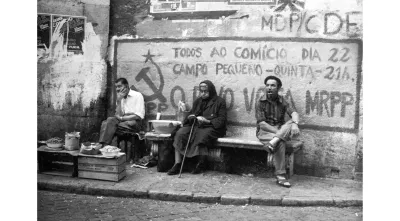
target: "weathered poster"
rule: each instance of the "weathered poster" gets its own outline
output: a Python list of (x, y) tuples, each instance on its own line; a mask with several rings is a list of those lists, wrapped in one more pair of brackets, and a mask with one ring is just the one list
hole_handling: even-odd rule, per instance
[(37, 17), (37, 47), (40, 48), (49, 48), (51, 35), (51, 15), (45, 14), (38, 14)]
[(71, 18), (68, 23), (69, 27), (69, 32), (68, 45), (67, 49), (71, 51), (82, 51), (82, 42), (84, 41), (85, 33), (84, 35), (85, 23), (85, 18), (79, 17), (71, 17)]
[(67, 46), (67, 50), (69, 51), (78, 52), (82, 52), (82, 43), (84, 39), (85, 35), (84, 31), (85, 29), (85, 17), (78, 17), (60, 16), (54, 15), (53, 18), (53, 34), (59, 34), (63, 36), (63, 44)]

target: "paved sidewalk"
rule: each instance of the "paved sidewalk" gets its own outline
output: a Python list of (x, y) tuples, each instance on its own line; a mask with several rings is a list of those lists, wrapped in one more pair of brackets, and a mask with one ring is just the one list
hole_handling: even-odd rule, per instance
[(132, 168), (128, 165), (127, 168), (127, 176), (118, 183), (112, 182), (88, 179), (57, 176), (38, 174), (37, 181), (39, 190), (48, 190), (104, 196), (147, 198), (160, 200), (189, 202), (216, 203), (234, 205), (243, 205), (247, 204), (273, 206), (334, 206), (338, 207), (355, 206), (362, 206), (362, 182), (350, 180), (344, 180), (295, 175), (290, 179), (292, 186), (291, 188), (285, 188), (277, 185), (274, 178), (262, 178), (229, 174), (213, 171), (207, 171), (206, 173), (195, 175), (188, 173), (183, 173), (180, 179), (177, 175), (173, 176), (169, 176), (165, 173), (160, 173), (156, 171), (156, 167), (146, 169)]

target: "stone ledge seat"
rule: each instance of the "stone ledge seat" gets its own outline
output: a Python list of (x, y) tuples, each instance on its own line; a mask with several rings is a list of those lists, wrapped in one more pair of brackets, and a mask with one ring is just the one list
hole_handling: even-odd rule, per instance
[[(218, 138), (214, 145), (214, 147), (209, 149), (209, 157), (212, 159), (221, 159), (221, 148), (237, 148), (259, 150), (266, 151), (261, 142), (255, 137), (239, 137), (228, 133), (228, 135), (222, 138)], [(294, 154), (303, 148), (303, 142), (298, 140), (292, 140), (286, 142), (286, 162), (287, 174), (290, 178), (293, 174)], [(147, 140), (152, 141), (151, 155), (158, 155), (158, 145), (166, 145), (166, 142), (171, 142), (173, 138), (168, 134), (157, 134), (153, 132), (147, 132), (145, 136)], [(272, 162), (267, 162), (267, 165), (273, 165)], [(273, 157), (268, 159), (273, 160)]]
[[(228, 136), (230, 137), (226, 137), (218, 138), (216, 143), (215, 146), (220, 147), (242, 148), (247, 149), (264, 150), (265, 152), (265, 149), (260, 141), (252, 139), (247, 138)], [(296, 153), (298, 151), (303, 148), (303, 142), (298, 140), (292, 140), (286, 142), (286, 154)]]
[[(214, 146), (217, 147), (239, 148), (259, 150), (266, 151), (263, 144), (256, 138), (257, 137), (253, 138), (235, 137), (231, 135), (227, 137), (218, 138)], [(292, 140), (286, 142), (286, 167), (288, 178), (294, 174), (294, 154), (303, 148), (303, 142), (298, 140)], [(266, 164), (269, 165), (273, 165), (273, 158), (268, 157)], [(270, 162), (267, 161), (270, 160)]]

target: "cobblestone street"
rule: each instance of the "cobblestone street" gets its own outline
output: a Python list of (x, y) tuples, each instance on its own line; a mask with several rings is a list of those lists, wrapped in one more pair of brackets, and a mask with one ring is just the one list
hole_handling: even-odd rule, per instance
[(301, 220), (362, 220), (362, 208), (358, 207), (339, 208), (333, 207), (278, 207), (256, 206), (237, 206), (214, 204), (186, 203), (182, 202), (172, 202), (144, 199), (105, 197), (94, 196), (44, 191), (38, 191), (38, 220), (47, 220), (51, 221), (58, 220), (72, 220), (76, 221), (83, 220), (155, 220)]

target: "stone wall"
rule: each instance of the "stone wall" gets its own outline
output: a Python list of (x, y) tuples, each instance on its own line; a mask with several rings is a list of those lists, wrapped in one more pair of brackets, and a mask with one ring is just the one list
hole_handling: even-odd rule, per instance
[(82, 45), (82, 53), (76, 53), (68, 51), (66, 45), (67, 43), (57, 27), (53, 27), (52, 41), (49, 48), (38, 48), (37, 59), (37, 86), (38, 108), (38, 140), (45, 140), (55, 136), (63, 137), (66, 132), (81, 131), (83, 140), (91, 139), (93, 133), (98, 132), (100, 126), (100, 122), (106, 117), (107, 103), (106, 95), (107, 79), (107, 67), (105, 59), (107, 54), (109, 27), (109, 0), (50, 0), (44, 1), (38, 0), (37, 5), (37, 14), (41, 13), (68, 16), (81, 16), (86, 17), (86, 22), (84, 31), (85, 35)]

